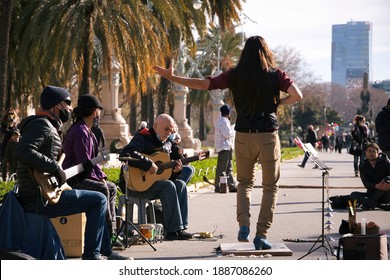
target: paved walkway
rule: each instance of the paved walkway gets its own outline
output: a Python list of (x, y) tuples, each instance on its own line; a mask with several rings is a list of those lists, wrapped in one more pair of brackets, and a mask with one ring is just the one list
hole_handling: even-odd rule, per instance
[[(268, 240), (277, 243), (283, 242), (294, 252), (292, 256), (274, 256), (269, 259), (276, 260), (295, 260), (305, 256), (304, 259), (334, 259), (323, 244), (322, 225), (322, 171), (317, 169), (311, 169), (315, 165), (309, 161), (304, 169), (297, 166), (302, 160), (303, 156), (282, 163), (279, 197), (273, 224), (270, 230)], [(244, 259), (250, 257), (226, 256), (220, 256), (216, 251), (221, 243), (236, 243), (238, 227), (235, 216), (236, 206), (236, 195), (214, 193), (213, 188), (209, 186), (202, 188), (192, 186), (189, 195), (190, 225), (188, 231), (193, 233), (200, 232), (213, 232), (217, 238), (200, 240), (196, 239), (189, 241), (165, 241), (155, 244), (157, 251), (153, 251), (151, 247), (146, 244), (142, 245), (133, 245), (121, 253), (138, 259), (151, 260), (166, 259), (202, 259), (225, 260)], [(349, 193), (355, 190), (363, 191), (363, 186), (359, 178), (354, 177), (352, 157), (343, 150), (342, 154), (319, 153), (319, 158), (332, 169), (329, 172), (329, 189), (323, 193), (330, 196)], [(334, 229), (324, 230), (324, 237), (335, 240), (330, 242), (332, 249), (336, 246), (339, 238), (338, 229), (342, 219), (348, 219), (347, 210), (335, 210), (330, 212), (333, 217), (323, 220)], [(382, 231), (390, 235), (390, 225), (389, 212), (378, 210), (373, 211), (358, 211), (357, 216), (358, 222), (363, 217), (368, 221), (374, 221), (380, 226)], [(260, 208), (261, 188), (257, 187), (253, 192), (251, 206), (251, 230), (254, 231), (258, 213)], [(319, 243), (309, 242), (284, 242), (286, 239), (311, 240), (320, 238)], [(261, 170), (256, 173), (256, 186), (261, 186)], [(314, 244), (318, 249), (306, 256)], [(251, 240), (255, 237), (251, 234)]]

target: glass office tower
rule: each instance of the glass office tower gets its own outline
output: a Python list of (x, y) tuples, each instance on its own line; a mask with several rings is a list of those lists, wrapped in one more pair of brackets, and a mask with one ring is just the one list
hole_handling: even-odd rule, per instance
[(367, 71), (369, 81), (372, 82), (372, 23), (367, 21), (350, 21), (345, 24), (332, 25), (332, 52), (331, 75), (331, 82), (347, 88), (356, 87), (362, 87), (363, 75)]

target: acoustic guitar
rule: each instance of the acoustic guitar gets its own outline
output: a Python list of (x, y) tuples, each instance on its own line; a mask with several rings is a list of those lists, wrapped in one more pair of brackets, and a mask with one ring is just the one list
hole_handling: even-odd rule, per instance
[[(41, 189), (42, 196), (46, 199), (49, 204), (56, 204), (59, 200), (61, 195), (64, 190), (71, 190), (72, 188), (66, 184), (60, 185), (55, 176), (47, 173), (34, 170), (33, 172), (34, 178)], [(109, 160), (110, 156), (108, 150), (101, 150), (98, 155), (90, 160), (93, 166), (99, 163), (105, 162)], [(84, 171), (83, 165), (82, 163), (64, 170), (64, 171), (67, 180), (68, 179)], [(58, 164), (61, 165), (65, 157), (64, 152), (59, 159)]]
[[(142, 192), (148, 190), (154, 182), (161, 180), (168, 180), (171, 176), (174, 168), (176, 164), (176, 160), (171, 160), (168, 154), (163, 152), (158, 152), (150, 155), (141, 154), (154, 162), (158, 166), (158, 171), (154, 174), (150, 174), (149, 171), (144, 171), (136, 167), (128, 166), (128, 171), (125, 175), (125, 180), (127, 184), (127, 187), (135, 191)], [(191, 162), (205, 159), (209, 157), (209, 151), (204, 151), (204, 153), (200, 153), (194, 156), (181, 159), (182, 164), (185, 165)]]

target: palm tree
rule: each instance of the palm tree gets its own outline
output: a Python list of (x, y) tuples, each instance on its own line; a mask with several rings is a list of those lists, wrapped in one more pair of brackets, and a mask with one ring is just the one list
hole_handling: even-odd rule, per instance
[[(12, 76), (17, 84), (15, 95), (20, 98), (25, 97), (31, 99), (31, 95), (35, 95), (34, 101), (38, 100), (37, 96), (43, 86), (49, 83), (64, 85), (70, 89), (77, 86), (81, 94), (92, 91), (89, 87), (91, 77), (100, 77), (93, 74), (99, 64), (110, 76), (110, 67), (113, 55), (121, 65), (121, 78), (122, 90), (128, 94), (134, 94), (138, 89), (140, 84), (148, 84), (154, 85), (155, 81), (148, 80), (152, 73), (152, 65), (171, 62), (182, 39), (193, 51), (194, 39), (192, 31), (194, 26), (201, 36), (206, 28), (206, 14), (212, 19), (216, 15), (229, 24), (238, 18), (237, 12), (241, 7), (240, 1), (204, 1), (203, 12), (195, 12), (192, 7), (192, 0), (110, 0), (51, 0), (45, 1), (32, 0), (22, 1), (22, 9), (13, 26), (12, 39), (11, 58), (15, 67)], [(230, 17), (223, 16), (230, 13)], [(94, 88), (98, 81), (94, 81)], [(147, 3), (153, 3), (152, 7)]]
[[(220, 70), (226, 70), (234, 65), (238, 58), (241, 52), (240, 48), (242, 34), (236, 34), (233, 32), (228, 32), (222, 33), (220, 28), (212, 25), (209, 31), (208, 35), (206, 35), (204, 40), (199, 42), (199, 46), (204, 46), (202, 56), (197, 59), (197, 64), (202, 76), (206, 76), (213, 75), (217, 69), (218, 59), (218, 49), (220, 45)], [(198, 90), (192, 90), (190, 93), (190, 104), (192, 105), (199, 106), (200, 110), (199, 125), (199, 139), (203, 140), (206, 139), (205, 114), (205, 108), (210, 102), (210, 95)], [(192, 77), (195, 75), (194, 71), (190, 73)], [(224, 98), (227, 99), (231, 98), (229, 95)]]
[[(242, 8), (241, 4), (242, 0), (225, 0), (211, 1), (209, 0), (203, 1), (201, 12), (192, 10), (192, 4), (193, 0), (186, 0), (184, 1), (172, 1), (175, 2), (184, 2), (181, 4), (177, 3), (179, 8), (177, 12), (180, 19), (180, 25), (175, 27), (169, 28), (168, 33), (170, 40), (170, 45), (173, 52), (165, 57), (165, 66), (168, 67), (174, 57), (178, 56), (181, 41), (184, 41), (186, 46), (190, 48), (190, 53), (195, 54), (195, 50), (193, 40), (192, 25), (194, 24), (199, 35), (203, 38), (205, 31), (206, 23), (204, 15), (206, 14), (213, 22), (217, 16), (222, 31), (231, 30), (235, 23), (239, 21), (239, 12)], [(166, 104), (169, 85), (168, 81), (165, 79), (161, 79), (158, 94), (159, 99), (158, 106), (158, 113), (162, 113), (166, 111)], [(190, 17), (188, 11), (193, 11)]]
[(6, 108), (5, 107), (7, 87), (8, 69), (8, 61), (9, 43), (11, 24), (11, 18), (13, 2), (12, 0), (2, 0), (1, 2), (0, 25), (1, 26), (0, 31), (0, 120), (2, 117), (2, 115)]
[[(44, 1), (32, 0), (25, 6), (15, 29), (15, 34), (20, 34), (19, 38), (21, 43), (18, 49), (18, 56), (29, 58), (18, 64), (21, 68), (25, 67), (34, 75), (29, 75), (29, 81), (34, 80), (44, 84), (51, 80), (50, 74), (53, 68), (58, 72), (62, 72), (69, 82), (76, 72), (80, 94), (90, 92), (89, 86), (91, 75), (92, 63), (91, 58), (95, 57), (105, 71), (110, 75), (110, 64), (114, 55), (121, 65), (123, 91), (135, 92), (139, 83), (146, 79), (147, 75), (152, 72), (151, 65), (161, 62), (159, 54), (168, 52), (169, 46), (164, 27), (160, 25), (156, 17), (152, 15), (141, 1), (101, 0), (87, 0), (83, 1), (69, 0), (54, 0)], [(93, 54), (94, 49), (100, 49), (101, 53)]]

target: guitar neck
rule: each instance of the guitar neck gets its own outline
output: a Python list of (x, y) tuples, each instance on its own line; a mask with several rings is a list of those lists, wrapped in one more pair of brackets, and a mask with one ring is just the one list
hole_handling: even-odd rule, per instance
[[(159, 166), (159, 169), (162, 170), (173, 168), (176, 164), (176, 162), (174, 159), (173, 161), (164, 163)], [(196, 161), (200, 158), (196, 155), (196, 156), (189, 157), (181, 159), (182, 164), (185, 165), (191, 162)]]
[(66, 177), (66, 179), (68, 179), (82, 172), (83, 171), (84, 171), (83, 165), (82, 164), (78, 164), (78, 165), (71, 167), (65, 170), (64, 170)]
[[(83, 164), (79, 164), (64, 170), (64, 171), (66, 175), (66, 179), (68, 179), (84, 171)], [(103, 160), (103, 156), (99, 155), (90, 160), (92, 164), (92, 166), (94, 166)]]

